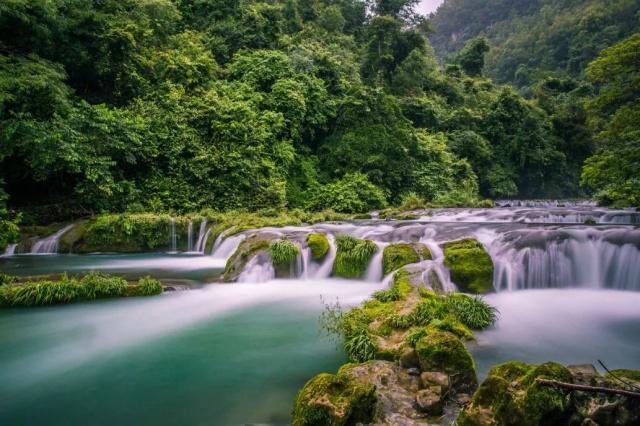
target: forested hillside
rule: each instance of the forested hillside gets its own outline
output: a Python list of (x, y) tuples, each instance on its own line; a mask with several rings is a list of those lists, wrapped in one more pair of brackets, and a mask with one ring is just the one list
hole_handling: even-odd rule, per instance
[(529, 93), (536, 82), (548, 76), (584, 78), (586, 66), (604, 49), (638, 31), (640, 18), (640, 0), (488, 0), (484, 1), (468, 0), (446, 0), (431, 20), (436, 31), (431, 40), (438, 55), (443, 58), (451, 56), (473, 38), (482, 35), (487, 37), (492, 47), (487, 56), (487, 74), (500, 83), (511, 83)]
[[(446, 66), (439, 66), (427, 37), (432, 27), (414, 12), (415, 0), (378, 0), (367, 6), (364, 0), (143, 0), (5, 0), (0, 5), (0, 199), (10, 207), (1, 213), (6, 220), (21, 211), (23, 223), (59, 220), (104, 211), (174, 211), (301, 208), (309, 210), (364, 211), (415, 198), (444, 205), (472, 205), (481, 197), (556, 197), (584, 195), (578, 183), (583, 161), (592, 153), (593, 144), (583, 100), (594, 92), (590, 85), (553, 79), (538, 87), (538, 99), (531, 101), (483, 76), (487, 49), (492, 73), (509, 43), (489, 49), (482, 40), (473, 40)], [(589, 27), (594, 36), (616, 39), (628, 33), (634, 2), (626, 0), (606, 9), (600, 24), (609, 29), (611, 16), (621, 17), (613, 30)], [(447, 2), (435, 20), (437, 30), (447, 8), (466, 6), (466, 2)], [(529, 65), (534, 68), (555, 55)], [(508, 34), (506, 23), (499, 34)]]

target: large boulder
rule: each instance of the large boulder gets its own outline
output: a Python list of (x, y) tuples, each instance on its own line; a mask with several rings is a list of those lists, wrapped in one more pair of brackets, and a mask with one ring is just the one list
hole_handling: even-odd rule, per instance
[(403, 266), (425, 260), (431, 259), (431, 254), (429, 250), (425, 245), (417, 243), (413, 244), (407, 243), (397, 243), (386, 246), (383, 252), (383, 270), (385, 275), (399, 269)]
[(307, 236), (306, 240), (307, 244), (311, 251), (311, 256), (314, 261), (321, 261), (325, 257), (328, 252), (330, 248), (330, 244), (326, 234), (312, 233)]
[(333, 267), (333, 275), (345, 278), (359, 278), (363, 276), (368, 266), (371, 259), (377, 250), (376, 244), (370, 240), (363, 240), (345, 235), (340, 235), (336, 237), (337, 252)]
[(255, 256), (262, 256), (266, 258), (269, 254), (269, 249), (272, 241), (276, 236), (270, 234), (263, 233), (252, 235), (244, 239), (233, 254), (227, 261), (223, 277), (224, 282), (231, 282), (236, 280), (243, 271), (247, 263)]
[(461, 340), (450, 332), (433, 330), (419, 340), (418, 341), (415, 348), (422, 371), (438, 371), (446, 373), (450, 379), (450, 385), (455, 391), (462, 392), (466, 392), (474, 390), (477, 386), (477, 381), (475, 367), (473, 359), (471, 355)]
[(445, 266), (449, 269), (452, 281), (456, 284), (459, 290), (463, 292), (481, 294), (493, 291), (493, 276), (494, 266), (491, 258), (481, 243), (474, 239), (465, 239), (461, 240), (448, 242), (444, 244)]
[(319, 374), (309, 381), (305, 385), (298, 395), (295, 402), (292, 422), (293, 426), (330, 425), (334, 426), (351, 425), (358, 423), (370, 423), (374, 418), (376, 402), (375, 391), (375, 386), (358, 381), (350, 375), (341, 371), (336, 375), (324, 373)]

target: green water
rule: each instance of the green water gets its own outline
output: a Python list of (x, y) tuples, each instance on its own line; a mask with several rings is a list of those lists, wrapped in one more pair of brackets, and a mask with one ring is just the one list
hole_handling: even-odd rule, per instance
[(322, 371), (334, 372), (346, 360), (333, 340), (320, 332), (318, 319), (323, 307), (320, 295), (328, 299), (338, 297), (347, 304), (355, 303), (376, 289), (371, 285), (329, 281), (314, 283), (285, 281), (256, 285), (214, 285), (205, 289), (163, 295), (152, 299), (122, 300), (58, 307), (0, 311), (0, 395), (0, 425), (102, 425), (125, 424), (148, 425), (201, 424), (288, 423), (295, 394), (309, 378)]

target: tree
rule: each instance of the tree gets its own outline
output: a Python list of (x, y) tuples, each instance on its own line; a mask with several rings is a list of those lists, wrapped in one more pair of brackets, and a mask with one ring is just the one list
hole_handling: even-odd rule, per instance
[(463, 70), (468, 76), (475, 77), (481, 76), (485, 61), (485, 54), (491, 49), (485, 37), (478, 37), (478, 38), (471, 40), (458, 54), (455, 61), (461, 66)]

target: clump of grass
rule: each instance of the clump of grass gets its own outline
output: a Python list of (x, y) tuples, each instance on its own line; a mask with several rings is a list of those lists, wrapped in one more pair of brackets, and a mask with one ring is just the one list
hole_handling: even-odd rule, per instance
[(405, 338), (405, 340), (410, 346), (415, 348), (416, 345), (418, 341), (427, 335), (428, 333), (427, 329), (423, 327), (418, 327), (411, 329)]
[(358, 278), (362, 276), (366, 270), (369, 263), (377, 248), (376, 244), (372, 241), (368, 240), (362, 240), (346, 235), (338, 235), (336, 238), (337, 251), (333, 269), (334, 275), (346, 278)]
[(9, 274), (0, 273), (0, 285), (11, 284), (15, 283), (17, 280), (15, 276), (7, 275)]
[(292, 264), (300, 253), (300, 250), (298, 246), (292, 242), (287, 240), (279, 240), (271, 243), (269, 247), (269, 252), (273, 261), (274, 265), (279, 266), (283, 266)]
[(413, 325), (419, 325), (426, 326), (434, 320), (445, 318), (449, 312), (447, 306), (439, 296), (435, 298), (429, 298), (422, 301), (415, 307), (411, 315)]
[(89, 300), (124, 296), (126, 292), (127, 282), (122, 278), (96, 273), (90, 273), (82, 278), (80, 282), (83, 293), (83, 298)]
[(354, 362), (365, 362), (369, 360), (374, 359), (377, 351), (377, 348), (370, 335), (366, 330), (361, 330), (345, 341), (344, 347), (349, 359)]
[(161, 294), (163, 291), (163, 287), (161, 283), (157, 280), (147, 276), (140, 279), (136, 285), (131, 285), (129, 291), (128, 295), (133, 296), (149, 296)]
[(455, 315), (458, 320), (468, 327), (473, 329), (480, 330), (487, 328), (493, 325), (497, 319), (498, 312), (497, 309), (483, 301), (480, 297), (471, 297), (459, 294), (447, 295), (446, 302), (449, 310)]

